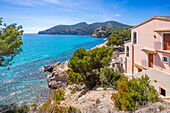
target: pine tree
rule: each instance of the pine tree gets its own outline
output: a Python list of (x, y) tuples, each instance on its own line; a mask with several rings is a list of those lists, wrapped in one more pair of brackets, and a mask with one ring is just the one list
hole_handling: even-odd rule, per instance
[(21, 35), (22, 35), (23, 32), (22, 27), (23, 26), (17, 26), (17, 24), (6, 25), (8, 24), (4, 23), (3, 25), (2, 20), (2, 18), (0, 18), (0, 66), (6, 66), (10, 65), (15, 62), (11, 62), (15, 56), (21, 52), (22, 52), (22, 50), (21, 45), (23, 44)]

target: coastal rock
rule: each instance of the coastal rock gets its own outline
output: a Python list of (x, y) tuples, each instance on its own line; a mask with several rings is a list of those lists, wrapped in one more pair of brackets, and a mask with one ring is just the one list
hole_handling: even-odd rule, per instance
[(68, 77), (66, 72), (68, 68), (68, 66), (67, 66), (69, 62), (70, 61), (67, 61), (63, 63), (57, 62), (56, 62), (48, 66), (44, 66), (44, 70), (49, 77), (48, 83), (48, 87), (52, 89), (55, 89), (59, 87), (65, 87), (67, 84), (67, 77)]
[(48, 66), (43, 66), (45, 72), (48, 72), (46, 71), (51, 72), (52, 72), (55, 67), (61, 64), (60, 62), (55, 62), (50, 65)]
[(67, 81), (59, 81), (51, 80), (53, 81), (49, 80), (48, 83), (48, 87), (52, 89), (57, 89), (59, 87), (66, 87), (67, 83)]

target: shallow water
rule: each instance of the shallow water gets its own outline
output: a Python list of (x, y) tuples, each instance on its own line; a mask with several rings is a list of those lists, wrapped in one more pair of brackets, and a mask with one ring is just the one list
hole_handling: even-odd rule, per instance
[[(89, 49), (95, 46), (104, 42), (105, 41), (101, 38), (97, 38), (87, 37), (87, 35), (45, 35), (29, 34), (25, 34), (21, 37), (23, 37), (23, 52), (15, 57), (13, 61), (15, 61), (15, 62), (10, 68), (10, 70), (1, 67), (0, 70), (0, 105), (4, 104), (8, 104), (15, 103), (20, 105), (25, 104), (31, 104), (38, 100), (37, 97), (39, 95), (46, 95), (48, 86), (47, 85), (47, 78), (44, 74), (42, 66), (44, 65), (48, 65), (56, 61), (59, 62), (63, 62), (70, 59), (76, 49), (84, 47), (88, 50)], [(44, 101), (40, 99), (39, 101)]]

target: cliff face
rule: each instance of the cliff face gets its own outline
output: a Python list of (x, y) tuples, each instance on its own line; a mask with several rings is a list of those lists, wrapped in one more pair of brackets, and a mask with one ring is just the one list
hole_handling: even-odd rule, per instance
[(114, 31), (118, 32), (122, 32), (129, 29), (131, 27), (129, 26), (124, 27), (114, 26), (110, 27), (102, 26), (100, 27), (99, 27), (95, 30), (91, 36), (94, 37), (99, 37), (97, 38), (104, 37), (110, 37), (110, 36)]
[(55, 34), (62, 35), (60, 34), (65, 35), (63, 34), (72, 35), (91, 35), (94, 31), (95, 30), (99, 27), (102, 26), (110, 27), (115, 26), (123, 27), (127, 27), (129, 25), (124, 24), (114, 21), (106, 21), (108, 22), (103, 22), (97, 23), (87, 24), (86, 22), (82, 22), (74, 25), (58, 25), (51, 28), (43, 31), (39, 31), (38, 35), (39, 34)]
[(99, 37), (97, 38), (104, 37), (108, 37), (112, 34), (110, 33), (107, 34), (105, 29), (102, 29), (102, 27), (100, 27), (96, 29), (91, 36), (94, 37)]

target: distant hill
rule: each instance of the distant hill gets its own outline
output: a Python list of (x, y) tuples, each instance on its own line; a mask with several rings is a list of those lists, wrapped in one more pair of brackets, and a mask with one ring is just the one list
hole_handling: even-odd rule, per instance
[(114, 21), (109, 21), (105, 22), (100, 22), (89, 24), (85, 23), (87, 22), (82, 22), (77, 24), (71, 25), (58, 25), (51, 28), (43, 31), (39, 31), (38, 34), (58, 34), (58, 35), (62, 34), (65, 35), (63, 34), (68, 35), (66, 34), (71, 35), (76, 35), (80, 34), (85, 35), (91, 35), (97, 28), (102, 26), (111, 27), (115, 26), (120, 27), (128, 27), (129, 25), (124, 24)]
[(118, 32), (122, 32), (127, 30), (132, 26), (120, 27), (115, 26), (111, 27), (107, 27), (103, 26), (102, 27), (98, 27), (93, 33), (91, 36), (94, 37), (99, 37), (97, 38), (104, 37), (110, 37), (110, 36), (114, 31)]

